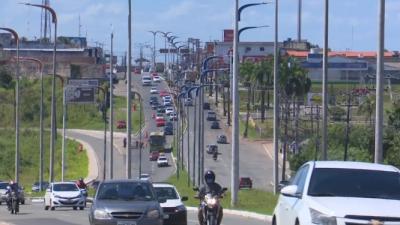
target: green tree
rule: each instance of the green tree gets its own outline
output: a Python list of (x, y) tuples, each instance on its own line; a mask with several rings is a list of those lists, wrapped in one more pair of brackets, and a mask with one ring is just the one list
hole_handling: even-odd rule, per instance
[(372, 118), (375, 111), (375, 97), (371, 95), (369, 95), (365, 97), (361, 103), (358, 108), (358, 113), (364, 114), (366, 117), (365, 116), (366, 123), (368, 120), (371, 127), (373, 124), (373, 118)]
[(261, 122), (264, 122), (265, 118), (265, 97), (266, 91), (268, 95), (267, 100), (268, 101), (267, 106), (269, 109), (270, 101), (270, 87), (272, 86), (273, 80), (273, 61), (268, 59), (269, 60), (264, 60), (257, 64), (256, 64), (253, 78), (258, 87), (261, 88)]
[(248, 92), (247, 93), (246, 115), (245, 129), (243, 135), (243, 137), (247, 138), (248, 134), (248, 130), (250, 114), (250, 105), (252, 89), (253, 86), (251, 82), (254, 79), (255, 65), (253, 62), (247, 61), (240, 65), (240, 77), (242, 84), (246, 87), (247, 87)]

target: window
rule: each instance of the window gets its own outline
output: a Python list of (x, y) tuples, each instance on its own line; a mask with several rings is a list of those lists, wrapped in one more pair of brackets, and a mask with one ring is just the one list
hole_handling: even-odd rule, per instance
[(251, 51), (251, 47), (246, 47), (245, 50), (246, 53)]
[(260, 47), (259, 49), (262, 53), (263, 51), (264, 53), (265, 49), (264, 47)]

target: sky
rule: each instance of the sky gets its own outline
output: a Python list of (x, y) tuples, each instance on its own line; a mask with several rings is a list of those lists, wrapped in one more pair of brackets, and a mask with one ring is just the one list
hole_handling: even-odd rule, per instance
[[(233, 14), (234, 0), (132, 0), (132, 13), (133, 55), (138, 55), (138, 45), (143, 44), (153, 44), (153, 35), (147, 31), (154, 30), (168, 31), (179, 37), (177, 40), (184, 41), (189, 37), (198, 38), (202, 41), (222, 40), (222, 30), (233, 28)], [(123, 54), (127, 49), (127, 38), (128, 0), (50, 0), (51, 7), (57, 12), (59, 24), (58, 29), (58, 36), (78, 36), (79, 24), (79, 16), (81, 21), (81, 36), (86, 36), (90, 45), (94, 45), (98, 42), (103, 43), (107, 50), (110, 46), (110, 32), (114, 32), (114, 46), (116, 54)], [(378, 10), (379, 0), (330, 0), (329, 47), (334, 50), (364, 50), (373, 51), (377, 50)], [(0, 0), (0, 26), (14, 28), (22, 36), (32, 39), (40, 37), (40, 23), (41, 9), (26, 6), (17, 3), (24, 0)], [(270, 0), (270, 4), (248, 8), (243, 11), (239, 27), (267, 25), (271, 27), (250, 30), (245, 32), (241, 35), (241, 41), (273, 41), (274, 33), (274, 0)], [(303, 0), (303, 28), (302, 37), (314, 44), (323, 45), (323, 18), (324, 0)], [(385, 48), (391, 50), (400, 50), (400, 0), (386, 0), (386, 29)], [(279, 37), (280, 41), (290, 38), (295, 39), (297, 35), (297, 0), (279, 0)], [(164, 46), (164, 39), (158, 35), (156, 41), (157, 48)], [(259, 1), (251, 0), (240, 0), (240, 4), (253, 3)], [(31, 3), (41, 3), (41, 0), (25, 0)], [(146, 49), (146, 55), (150, 50)]]

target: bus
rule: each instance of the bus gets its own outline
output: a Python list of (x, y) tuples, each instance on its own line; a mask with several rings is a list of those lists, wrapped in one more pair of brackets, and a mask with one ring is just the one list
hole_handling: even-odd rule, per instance
[(160, 131), (158, 132), (151, 132), (149, 138), (149, 144), (150, 148), (149, 149), (150, 153), (156, 151), (161, 152), (165, 152), (167, 153), (172, 151), (172, 148), (170, 144), (167, 144), (166, 139), (164, 132)]

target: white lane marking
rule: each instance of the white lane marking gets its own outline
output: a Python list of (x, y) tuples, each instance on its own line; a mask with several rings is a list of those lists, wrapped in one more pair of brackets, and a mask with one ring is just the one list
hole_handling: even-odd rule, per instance
[(15, 224), (5, 222), (1, 222), (0, 220), (0, 225), (13, 225)]
[[(264, 149), (267, 154), (271, 159), (272, 160), (274, 160), (274, 157), (273, 156), (268, 149), (266, 144), (264, 144), (262, 145)], [(282, 168), (280, 164), (278, 164), (278, 167), (281, 169)]]

